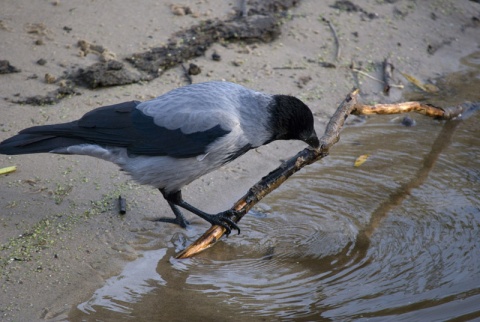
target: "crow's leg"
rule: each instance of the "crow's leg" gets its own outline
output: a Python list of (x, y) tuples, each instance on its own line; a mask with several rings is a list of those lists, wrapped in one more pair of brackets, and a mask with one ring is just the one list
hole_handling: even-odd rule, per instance
[(193, 213), (207, 221), (213, 225), (218, 225), (223, 227), (226, 229), (226, 233), (227, 237), (231, 232), (231, 229), (236, 229), (240, 234), (240, 229), (233, 220), (232, 220), (227, 216), (235, 213), (235, 211), (231, 210), (224, 211), (214, 215), (206, 213), (191, 205), (182, 199), (181, 190), (173, 193), (168, 194), (164, 193), (164, 196), (167, 201), (172, 204), (183, 208)]
[(175, 218), (162, 217), (160, 218), (155, 219), (154, 221), (164, 222), (176, 224), (183, 228), (186, 228), (189, 224), (189, 223), (184, 216), (178, 207), (171, 201), (167, 199), (166, 194), (163, 189), (159, 189), (162, 194), (167, 201), (171, 209), (175, 215)]

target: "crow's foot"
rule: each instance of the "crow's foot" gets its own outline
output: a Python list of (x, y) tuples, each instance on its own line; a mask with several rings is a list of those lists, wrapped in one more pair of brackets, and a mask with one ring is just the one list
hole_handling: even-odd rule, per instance
[(203, 218), (213, 225), (218, 225), (223, 227), (226, 229), (226, 233), (225, 233), (228, 238), (229, 233), (230, 235), (232, 229), (237, 230), (239, 235), (240, 233), (240, 229), (238, 226), (230, 217), (232, 214), (236, 214), (237, 212), (233, 210), (226, 210), (228, 211), (221, 212), (215, 215), (204, 214)]
[(174, 218), (164, 217), (152, 219), (152, 221), (158, 222), (162, 222), (171, 223), (178, 225), (183, 228), (187, 228), (187, 227), (190, 223), (182, 216), (178, 216)]

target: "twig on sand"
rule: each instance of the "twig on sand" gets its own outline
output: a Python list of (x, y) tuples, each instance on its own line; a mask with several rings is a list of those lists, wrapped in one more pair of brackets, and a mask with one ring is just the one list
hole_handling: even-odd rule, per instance
[(281, 66), (279, 67), (273, 67), (274, 70), (302, 70), (306, 69), (306, 67), (298, 66)]
[[(379, 79), (374, 77), (363, 71), (359, 69), (355, 68), (349, 68), (354, 72), (360, 74), (366, 77), (376, 81), (383, 84), (386, 84), (385, 81)], [(391, 87), (403, 89), (405, 87), (401, 84), (389, 84), (389, 88), (393, 88)]]
[(322, 20), (327, 23), (333, 35), (336, 47), (336, 51), (335, 58), (336, 61), (340, 61), (339, 60), (341, 53), (341, 49), (339, 39), (337, 35), (336, 31), (332, 23), (327, 19), (322, 17)]

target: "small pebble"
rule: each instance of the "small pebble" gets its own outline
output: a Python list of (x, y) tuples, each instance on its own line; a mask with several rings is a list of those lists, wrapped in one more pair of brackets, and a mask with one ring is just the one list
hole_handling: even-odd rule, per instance
[(179, 16), (184, 16), (185, 14), (185, 9), (184, 11), (183, 7), (175, 7), (171, 9), (173, 14)]
[(58, 84), (60, 87), (66, 87), (68, 86), (68, 82), (64, 79), (63, 79), (59, 81)]
[(244, 62), (241, 60), (235, 60), (231, 62), (233, 63), (232, 64), (237, 67), (241, 66), (241, 64), (242, 66)]
[(44, 59), (42, 58), (38, 60), (37, 63), (37, 64), (42, 66), (46, 64), (48, 62)]
[(192, 14), (192, 10), (188, 6), (172, 5), (171, 6), (171, 12), (175, 15), (179, 16), (183, 16), (187, 15)]
[(212, 60), (217, 61), (221, 61), (221, 57), (218, 53), (214, 52), (212, 55)]
[(47, 84), (51, 84), (55, 83), (56, 79), (57, 78), (49, 73), (46, 73), (44, 79), (45, 77), (45, 81)]
[(0, 74), (4, 74), (15, 73), (21, 72), (21, 70), (10, 64), (11, 63), (7, 60), (0, 60)]
[(190, 75), (197, 75), (201, 73), (201, 70), (199, 66), (195, 64), (191, 63), (189, 66), (188, 73)]

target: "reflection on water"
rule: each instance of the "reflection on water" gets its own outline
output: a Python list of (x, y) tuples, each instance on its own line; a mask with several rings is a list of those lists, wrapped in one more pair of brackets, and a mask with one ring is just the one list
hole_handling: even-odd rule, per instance
[[(463, 121), (440, 122), (415, 114), (416, 127), (402, 127), (395, 116), (373, 117), (360, 126), (344, 129), (341, 142), (333, 148), (329, 157), (303, 170), (262, 202), (270, 206), (263, 216), (250, 214), (241, 222), (242, 234), (219, 243), (215, 247), (193, 259), (179, 261), (174, 259), (175, 247), (169, 242), (164, 249), (145, 251), (142, 258), (128, 264), (121, 276), (111, 279), (88, 300), (70, 313), (70, 320), (99, 320), (172, 321), (223, 320), (228, 321), (311, 320), (428, 321), (453, 319), (466, 320), (480, 316), (480, 112)], [(369, 159), (361, 167), (353, 168), (354, 159), (362, 154), (370, 154)], [(462, 101), (467, 99), (480, 101), (478, 86), (473, 98), (465, 95), (455, 99)], [(445, 102), (445, 98), (436, 97), (437, 102)], [(450, 101), (446, 105), (460, 102)]]
[(155, 270), (156, 263), (165, 255), (166, 250), (164, 249), (145, 251), (140, 258), (133, 262), (127, 264), (120, 275), (108, 279), (103, 287), (95, 291), (91, 299), (88, 301), (78, 305), (78, 309), (85, 313), (94, 312), (97, 310), (109, 310), (121, 313), (130, 313), (129, 304), (140, 301), (142, 296), (157, 287), (165, 284), (165, 282)]

